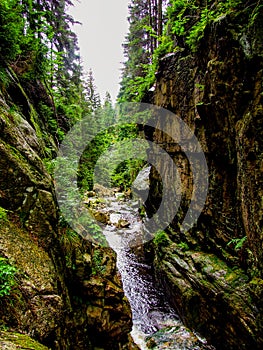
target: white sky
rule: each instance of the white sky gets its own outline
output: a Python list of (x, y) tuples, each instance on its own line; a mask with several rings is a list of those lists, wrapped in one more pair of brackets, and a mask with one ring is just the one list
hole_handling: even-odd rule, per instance
[(92, 69), (94, 76), (97, 90), (103, 101), (105, 96), (106, 91), (109, 91), (114, 102), (119, 89), (119, 84), (121, 73), (121, 64), (124, 60), (122, 44), (125, 40), (125, 36), (128, 31), (128, 6), (129, 0), (73, 0), (75, 7), (70, 8), (69, 12), (75, 19), (83, 24), (74, 26), (74, 32), (78, 35), (80, 51), (85, 71)]

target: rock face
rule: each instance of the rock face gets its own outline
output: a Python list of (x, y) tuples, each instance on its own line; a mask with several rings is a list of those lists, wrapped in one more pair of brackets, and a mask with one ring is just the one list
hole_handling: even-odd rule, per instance
[[(183, 119), (196, 134), (205, 154), (209, 170), (209, 188), (206, 204), (195, 227), (183, 235), (180, 231), (180, 224), (192, 197), (190, 164), (181, 150), (168, 139), (166, 135), (157, 130), (152, 135), (146, 130), (147, 137), (164, 147), (178, 166), (183, 184), (181, 208), (170, 227), (165, 240), (156, 238), (152, 246), (156, 274), (187, 326), (200, 332), (219, 349), (258, 349), (262, 347), (262, 284), (263, 259), (262, 212), (262, 150), (263, 122), (262, 91), (263, 58), (262, 41), (262, 8), (259, 3), (222, 17), (208, 25), (196, 54), (190, 53), (186, 50), (170, 54), (160, 60), (154, 97), (150, 102), (168, 109)], [(147, 202), (148, 213), (157, 210), (161, 195), (158, 175), (153, 169), (151, 173), (150, 196)]]
[[(9, 293), (1, 289), (0, 299), (1, 307), (0, 314), (1, 328), (12, 330), (0, 334), (0, 342), (3, 348), (26, 348), (45, 349), (46, 347), (54, 349), (136, 349), (129, 336), (132, 326), (130, 306), (124, 295), (121, 280), (116, 268), (116, 255), (111, 249), (97, 247), (84, 240), (63, 223), (59, 217), (52, 179), (47, 170), (47, 166), (51, 161), (51, 155), (56, 154), (56, 142), (50, 135), (45, 115), (39, 113), (37, 101), (52, 103), (40, 82), (32, 86), (20, 84), (18, 77), (10, 70), (11, 81), (9, 87), (0, 94), (0, 148), (1, 152), (0, 163), (1, 178), (0, 185), (0, 256), (17, 268), (14, 278), (14, 284)], [(24, 333), (46, 346), (39, 345), (25, 336), (21, 338), (12, 331)]]

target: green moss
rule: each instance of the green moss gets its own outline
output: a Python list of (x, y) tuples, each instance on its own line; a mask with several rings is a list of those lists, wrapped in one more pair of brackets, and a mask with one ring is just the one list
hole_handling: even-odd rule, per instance
[(166, 247), (170, 245), (170, 240), (167, 234), (163, 231), (157, 231), (157, 232), (153, 240), (154, 244), (158, 247)]
[(3, 224), (3, 223), (8, 221), (8, 217), (7, 215), (8, 211), (1, 207), (0, 208), (0, 223)]
[(177, 248), (178, 246), (182, 251), (186, 251), (190, 249), (187, 243), (185, 242), (181, 242), (177, 244)]
[(28, 336), (26, 335), (14, 332), (1, 331), (0, 334), (0, 343), (3, 348), (8, 349), (17, 349), (26, 350), (30, 349), (35, 350), (47, 350), (49, 349), (45, 346), (37, 342)]

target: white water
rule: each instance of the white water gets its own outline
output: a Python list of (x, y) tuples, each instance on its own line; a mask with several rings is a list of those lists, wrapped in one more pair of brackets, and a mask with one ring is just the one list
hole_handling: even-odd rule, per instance
[(157, 287), (151, 270), (151, 266), (144, 262), (138, 255), (133, 253), (129, 246), (129, 242), (139, 241), (142, 233), (142, 224), (137, 213), (136, 206), (130, 202), (120, 202), (113, 198), (109, 198), (107, 207), (110, 212), (115, 214), (130, 222), (130, 227), (118, 229), (113, 225), (109, 225), (105, 228), (104, 233), (110, 245), (117, 253), (117, 265), (122, 277), (124, 291), (130, 303), (133, 316), (133, 328), (132, 335), (135, 341), (142, 350), (147, 349), (145, 341), (145, 337), (154, 333), (160, 329), (169, 326), (182, 325), (181, 321), (166, 299), (165, 295), (162, 290)]

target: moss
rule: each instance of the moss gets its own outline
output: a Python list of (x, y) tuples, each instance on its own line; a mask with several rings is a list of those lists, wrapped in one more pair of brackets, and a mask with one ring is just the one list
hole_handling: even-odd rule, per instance
[(177, 248), (178, 246), (182, 251), (186, 251), (190, 249), (187, 243), (183, 242), (181, 242), (177, 244)]
[(158, 231), (155, 236), (153, 241), (156, 246), (161, 248), (162, 247), (166, 247), (170, 245), (170, 240), (167, 234), (163, 231)]
[(26, 335), (14, 332), (0, 331), (0, 344), (3, 349), (7, 349), (14, 350), (12, 349), (30, 350), (28, 349), (37, 350), (47, 350), (49, 349), (45, 346), (39, 343), (28, 336)]

